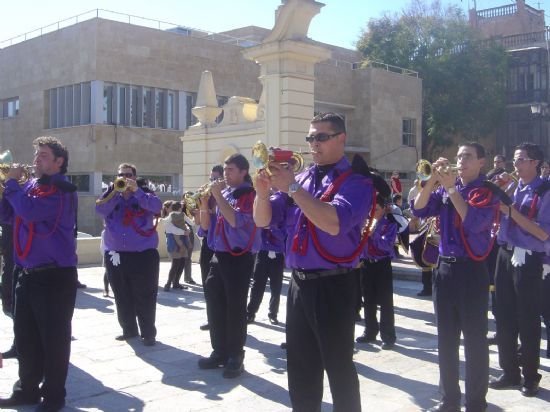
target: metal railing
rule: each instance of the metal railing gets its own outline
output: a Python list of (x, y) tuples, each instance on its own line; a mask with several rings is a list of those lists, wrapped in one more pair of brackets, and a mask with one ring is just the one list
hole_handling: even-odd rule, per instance
[(236, 45), (243, 47), (249, 47), (260, 43), (257, 42), (224, 34), (211, 32), (163, 21), (102, 9), (94, 9), (83, 13), (79, 14), (36, 29), (13, 37), (0, 42), (0, 49), (56, 31), (85, 21), (99, 18), (114, 21), (171, 32), (197, 38), (201, 38), (224, 43)]
[(506, 5), (477, 11), (477, 15), (478, 19), (487, 19), (515, 14), (517, 11), (517, 4), (512, 4), (510, 5)]
[(329, 59), (318, 63), (324, 65), (329, 65), (335, 67), (343, 67), (350, 70), (361, 70), (366, 68), (371, 67), (409, 76), (418, 77), (418, 72), (412, 70), (391, 65), (384, 63), (380, 61), (367, 61), (351, 62), (342, 60), (334, 59)]

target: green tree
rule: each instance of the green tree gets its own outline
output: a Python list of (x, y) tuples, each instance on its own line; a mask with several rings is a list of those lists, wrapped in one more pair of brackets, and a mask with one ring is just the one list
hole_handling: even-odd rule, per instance
[(469, 24), (459, 6), (442, 7), (441, 2), (437, 0), (428, 5), (425, 0), (413, 0), (409, 6), (399, 14), (386, 14), (378, 19), (370, 20), (361, 34), (357, 47), (364, 57), (366, 66), (371, 61), (377, 61), (417, 71), (423, 82), (423, 155), (431, 158), (441, 149), (450, 145), (457, 138), (472, 140), (489, 135), (495, 131), (499, 121), (505, 113), (506, 95), (505, 85), (507, 68), (507, 56), (504, 49), (498, 44), (482, 40)]

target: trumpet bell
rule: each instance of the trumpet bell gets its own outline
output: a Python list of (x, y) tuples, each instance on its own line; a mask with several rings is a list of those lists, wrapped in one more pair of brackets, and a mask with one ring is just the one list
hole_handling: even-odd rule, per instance
[(126, 178), (122, 177), (118, 177), (114, 182), (114, 190), (119, 192), (123, 192), (126, 190), (127, 186)]
[(303, 156), (299, 153), (288, 150), (268, 148), (263, 142), (259, 141), (252, 147), (252, 163), (257, 170), (265, 170), (271, 176), (271, 172), (269, 169), (269, 162), (276, 162), (286, 167), (291, 167), (294, 173), (299, 173), (304, 167), (305, 162)]
[[(10, 150), (6, 150), (0, 154), (0, 185), (4, 186), (4, 183), (7, 179), (8, 174), (14, 162), (12, 153)], [(22, 177), (17, 181), (21, 185), (25, 184), (32, 176), (32, 166), (26, 165), (20, 165), (23, 169)]]
[[(416, 174), (417, 178), (421, 181), (426, 181), (430, 179), (433, 172), (433, 166), (429, 161), (424, 159), (420, 159), (417, 163), (416, 168)], [(449, 164), (449, 165), (438, 167), (438, 171), (445, 173), (455, 173), (459, 170), (457, 164)]]
[(5, 150), (4, 152), (0, 153), (0, 164), (11, 164), (15, 161), (13, 161), (13, 156), (10, 150)]

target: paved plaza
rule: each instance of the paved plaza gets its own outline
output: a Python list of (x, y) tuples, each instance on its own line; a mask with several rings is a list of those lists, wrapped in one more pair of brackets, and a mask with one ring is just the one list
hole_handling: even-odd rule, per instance
[[(67, 388), (67, 411), (270, 411), (290, 410), (287, 388), (286, 357), (279, 344), (284, 341), (285, 297), (281, 299), (280, 325), (272, 326), (267, 319), (267, 293), (254, 323), (248, 327), (245, 363), (246, 372), (239, 378), (232, 380), (222, 379), (222, 370), (198, 370), (197, 365), (198, 356), (209, 354), (211, 350), (208, 332), (200, 331), (199, 327), (206, 319), (205, 304), (201, 286), (195, 286), (186, 291), (159, 291), (157, 311), (158, 343), (153, 347), (144, 347), (137, 338), (126, 343), (113, 340), (120, 332), (116, 317), (113, 298), (102, 298), (102, 283), (103, 269), (99, 267), (79, 268), (79, 279), (88, 285), (87, 289), (79, 290), (73, 324), (73, 346)], [(398, 344), (394, 351), (382, 351), (379, 344), (357, 344), (355, 358), (360, 380), (363, 411), (418, 411), (430, 408), (438, 397), (437, 342), (432, 303), (429, 299), (419, 298), (415, 294), (420, 288), (418, 281), (396, 280), (395, 285), (395, 307)], [(550, 411), (550, 360), (542, 358), (541, 372), (543, 376), (538, 398), (523, 398), (518, 390), (488, 391), (489, 411)], [(17, 377), (17, 360), (5, 360), (0, 375), (0, 395), (8, 396)], [(7, 350), (12, 340), (11, 320), (3, 315), (0, 320), (0, 349)], [(395, 268), (410, 278), (419, 275), (407, 262), (403, 262)], [(332, 411), (330, 392), (326, 378), (323, 411)], [(491, 374), (498, 374), (497, 352), (495, 345), (491, 349)], [(160, 285), (164, 284), (169, 268), (169, 262), (161, 262)], [(200, 279), (199, 267), (195, 264), (193, 268), (194, 280)], [(289, 278), (286, 272), (283, 293), (286, 297)], [(363, 333), (363, 326), (357, 323), (356, 335)]]

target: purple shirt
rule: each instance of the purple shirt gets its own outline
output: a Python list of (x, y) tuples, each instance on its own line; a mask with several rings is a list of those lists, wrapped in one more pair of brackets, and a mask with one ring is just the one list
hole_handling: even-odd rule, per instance
[(285, 242), (286, 234), (283, 228), (282, 229), (281, 225), (267, 228), (263, 228), (261, 231), (261, 245), (260, 250), (271, 251), (278, 253), (284, 253), (285, 249)]
[[(338, 235), (334, 236), (316, 228), (316, 232), (321, 246), (333, 256), (342, 257), (349, 257), (356, 251), (360, 243), (361, 231), (372, 207), (373, 191), (372, 181), (368, 178), (359, 174), (353, 173), (346, 178), (333, 198), (329, 203), (335, 207), (339, 222), (340, 229)], [(286, 248), (286, 264), (288, 268), (304, 270), (344, 268), (354, 268), (358, 265), (359, 255), (348, 263), (335, 263), (326, 259), (316, 250), (310, 234), (304, 225), (299, 227), (303, 213), (286, 193), (278, 192), (271, 198), (272, 212), (272, 220), (270, 225), (275, 225), (281, 222), (285, 222), (287, 235)], [(318, 183), (316, 173), (316, 166), (312, 166), (297, 176), (296, 181), (300, 183), (302, 187), (316, 198), (320, 198), (332, 182), (340, 175), (350, 169), (350, 162), (344, 156)], [(292, 250), (293, 241), (296, 235), (300, 243), (306, 242), (306, 253)]]
[[(153, 193), (146, 193), (142, 189), (138, 188), (126, 201), (121, 193), (117, 192), (108, 202), (96, 205), (96, 212), (104, 218), (105, 222), (105, 233), (104, 237), (105, 247), (106, 251), (129, 252), (140, 252), (149, 249), (157, 249), (159, 240), (157, 232), (154, 228), (154, 216), (159, 214), (162, 208), (162, 201)], [(103, 199), (109, 191), (108, 191), (102, 195)]]
[[(444, 256), (469, 257), (461, 237), (458, 215), (446, 191), (441, 187), (432, 192), (426, 207), (419, 209), (414, 208), (414, 199), (411, 203), (413, 215), (423, 218), (434, 216), (439, 216), (440, 220), (441, 242), (439, 246), (439, 253)], [(475, 207), (469, 204), (465, 220), (461, 223), (465, 238), (470, 247), (473, 254), (477, 256), (481, 256), (487, 253), (490, 244), (496, 213), (495, 206), (498, 202), (498, 198), (494, 195), (489, 205), (484, 207)], [(466, 201), (471, 191), (482, 186), (485, 176), (479, 176), (478, 178), (464, 186), (459, 178), (456, 182), (456, 189)]]
[[(507, 215), (502, 217), (502, 220), (498, 236), (498, 242), (502, 245), (507, 245), (516, 246), (533, 251), (550, 253), (550, 238), (543, 242), (522, 229), (512, 220)], [(535, 189), (539, 187), (543, 182), (542, 178), (538, 177), (527, 185), (520, 182), (514, 193), (513, 199), (515, 209), (524, 215), (528, 216), (535, 193)], [(536, 204), (536, 213), (533, 218), (545, 232), (550, 234), (550, 190), (547, 190), (542, 197), (539, 198)]]
[(361, 258), (373, 260), (380, 260), (384, 258), (395, 258), (395, 249), (394, 247), (396, 238), (398, 231), (398, 226), (396, 223), (389, 221), (387, 217), (383, 216), (377, 224), (374, 230), (370, 235), (367, 241), (367, 243), (361, 255)]
[[(37, 191), (47, 192), (55, 186), (38, 184), (37, 179), (32, 179), (21, 187), (14, 179), (8, 179), (5, 183), (5, 189), (2, 200), (1, 212), (3, 221), (10, 221), (14, 223), (14, 255), (15, 263), (24, 268), (35, 268), (47, 265), (55, 265), (59, 267), (74, 267), (77, 263), (75, 229), (78, 201), (76, 192), (64, 192), (57, 188), (49, 195), (42, 197), (37, 196)], [(29, 242), (30, 223), (34, 223), (33, 236), (28, 254), (24, 256), (20, 256), (15, 246), (19, 245), (20, 251), (24, 252)], [(58, 180), (68, 181), (67, 177), (61, 174), (51, 175), (51, 181)], [(16, 218), (20, 218), (21, 222), (19, 230), (17, 230)]]
[(249, 183), (245, 183), (235, 188), (227, 187), (222, 190), (222, 195), (228, 202), (235, 211), (235, 220), (236, 224), (233, 228), (223, 216), (216, 205), (216, 214), (210, 218), (210, 226), (208, 230), (207, 239), (209, 248), (218, 252), (238, 252), (248, 248), (251, 253), (255, 253), (259, 250), (261, 243), (260, 229), (256, 228), (252, 215), (255, 192), (251, 191), (236, 198), (234, 196), (236, 190), (245, 190), (252, 187)]

